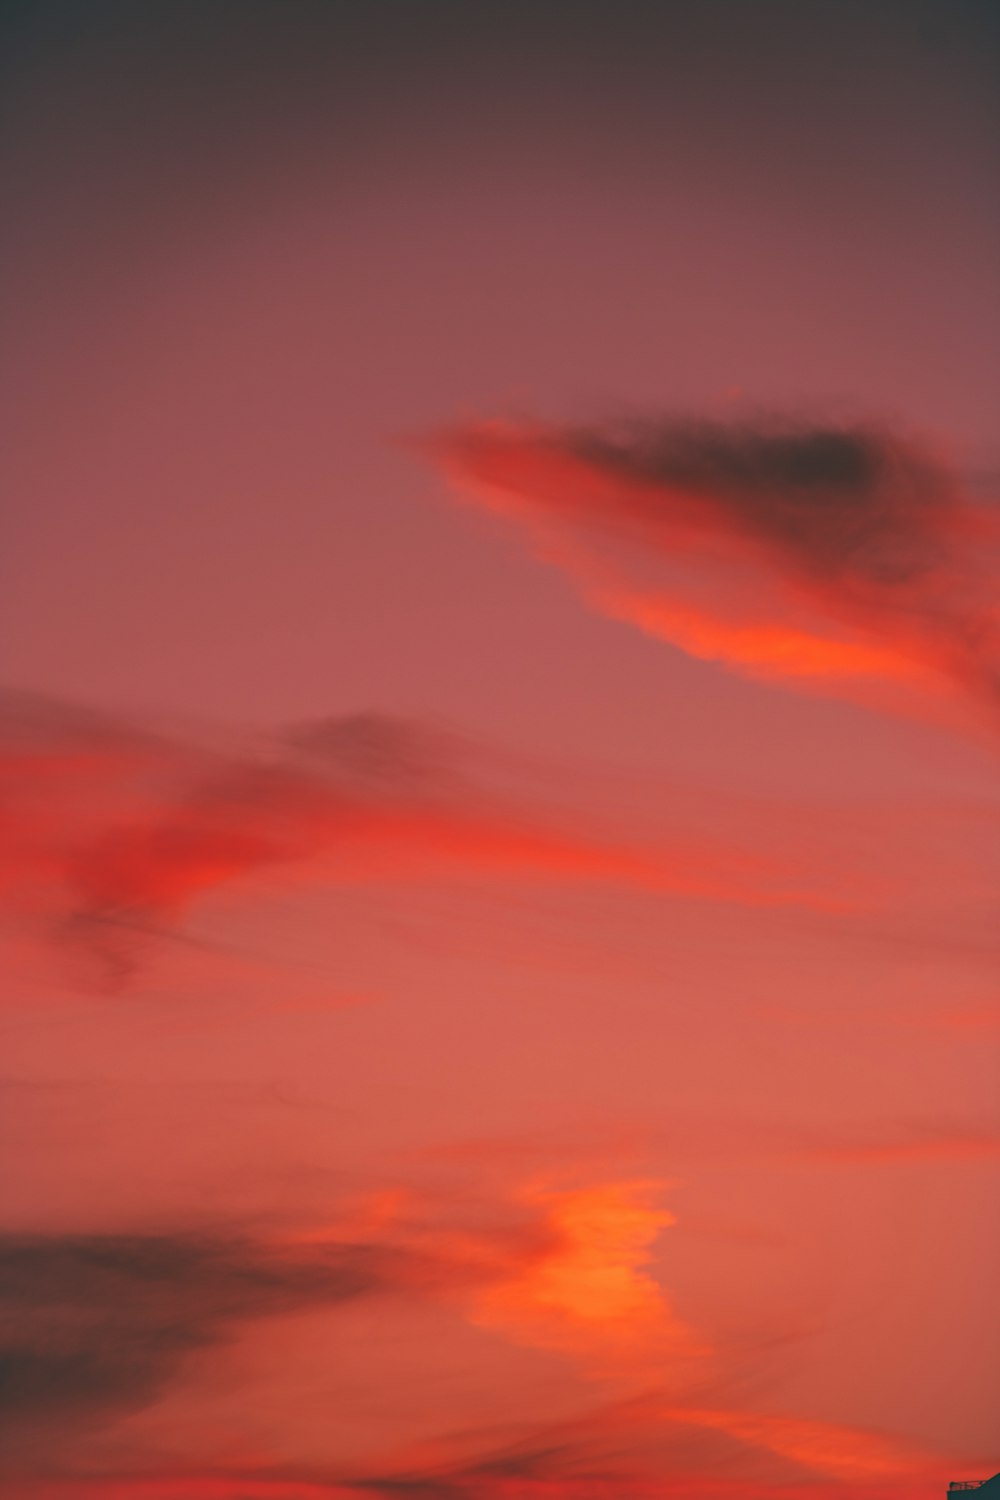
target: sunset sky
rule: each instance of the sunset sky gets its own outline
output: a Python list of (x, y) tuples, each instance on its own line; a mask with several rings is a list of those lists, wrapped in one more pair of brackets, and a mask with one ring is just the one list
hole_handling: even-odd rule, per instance
[(1000, 936), (1000, 280), (1000, 11), (977, 0), (22, 0), (3, 9), (6, 488), (0, 591), (0, 1086), (5, 1120), (0, 1208), (0, 1498), (44, 1500), (942, 1500), (945, 1484), (1000, 1469)]

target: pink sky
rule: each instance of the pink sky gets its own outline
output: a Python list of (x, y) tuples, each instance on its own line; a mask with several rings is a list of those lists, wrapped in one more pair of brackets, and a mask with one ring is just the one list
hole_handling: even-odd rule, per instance
[[(5, 1183), (0, 1238), (10, 1406), (0, 1411), (0, 1492), (5, 1500), (313, 1500), (410, 1493), (444, 1500), (915, 1499), (996, 1471), (1000, 1129), (1000, 759), (995, 396), (998, 378), (996, 152), (989, 70), (997, 19), (977, 0), (539, 7), (252, 0), (86, 7), (49, 0), (11, 15), (8, 411), (0, 725)], [(788, 445), (834, 433), (877, 475), (792, 486)], [(799, 503), (862, 517), (856, 532), (799, 528)], [(847, 651), (852, 670), (803, 671), (814, 651)]]

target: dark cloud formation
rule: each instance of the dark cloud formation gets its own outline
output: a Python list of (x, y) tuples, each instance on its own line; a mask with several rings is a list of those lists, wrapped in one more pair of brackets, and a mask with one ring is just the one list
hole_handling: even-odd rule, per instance
[[(899, 584), (936, 567), (952, 502), (946, 478), (927, 457), (875, 429), (814, 426), (761, 426), (672, 421), (627, 429), (616, 437), (584, 432), (570, 442), (581, 459), (608, 473), (666, 490), (679, 508), (687, 497), (724, 518), (735, 528), (781, 551), (792, 563), (815, 575), (881, 587)], [(636, 520), (670, 526), (670, 507), (649, 497), (636, 505)]]
[(148, 1404), (177, 1373), (186, 1358), (225, 1340), (242, 1322), (311, 1307), (333, 1306), (378, 1290), (392, 1277), (392, 1256), (384, 1249), (354, 1244), (299, 1245), (209, 1234), (111, 1234), (75, 1235), (4, 1235), (0, 1241), (0, 1432), (5, 1449), (16, 1457), (23, 1444), (34, 1445), (40, 1432), (84, 1429)]
[[(929, 676), (950, 680), (995, 707), (1000, 693), (1000, 615), (996, 605), (1000, 552), (1000, 521), (994, 511), (973, 503), (953, 474), (924, 445), (879, 426), (768, 419), (727, 423), (671, 417), (601, 429), (488, 424), (457, 429), (429, 445), (456, 482), (534, 526), (555, 527), (574, 541), (575, 550), (547, 550), (576, 576), (591, 602), (697, 654), (776, 677)], [(640, 582), (642, 557), (670, 567), (668, 579)], [(621, 561), (620, 544), (631, 545), (641, 565), (632, 571)]]

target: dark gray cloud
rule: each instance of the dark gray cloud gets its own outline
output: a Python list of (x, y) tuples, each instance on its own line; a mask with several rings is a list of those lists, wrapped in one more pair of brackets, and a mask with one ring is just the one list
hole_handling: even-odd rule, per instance
[(224, 1341), (243, 1322), (312, 1306), (333, 1306), (369, 1294), (391, 1282), (395, 1259), (388, 1251), (360, 1244), (290, 1245), (246, 1238), (183, 1234), (8, 1235), (0, 1237), (0, 1436), (8, 1449), (45, 1430), (100, 1423), (152, 1401), (191, 1355)]
[(793, 564), (821, 578), (856, 580), (876, 589), (889, 588), (935, 570), (948, 543), (948, 523), (958, 504), (945, 472), (917, 449), (872, 428), (782, 424), (762, 425), (667, 421), (634, 425), (613, 436), (585, 432), (569, 441), (576, 454), (599, 468), (664, 490), (671, 500), (648, 494), (636, 507), (637, 516), (648, 521), (667, 520), (683, 496), (690, 496), (746, 533), (778, 549)]

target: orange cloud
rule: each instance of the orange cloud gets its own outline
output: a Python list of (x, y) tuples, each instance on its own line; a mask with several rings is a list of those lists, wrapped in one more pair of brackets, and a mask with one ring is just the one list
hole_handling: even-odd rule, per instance
[(540, 1212), (550, 1241), (543, 1253), (481, 1293), (475, 1302), (474, 1320), (503, 1330), (528, 1343), (575, 1353), (602, 1372), (649, 1378), (651, 1360), (662, 1367), (703, 1350), (675, 1315), (659, 1285), (645, 1268), (652, 1260), (651, 1248), (663, 1229), (675, 1222), (674, 1216), (658, 1205), (656, 1197), (665, 1184), (653, 1182), (622, 1182), (568, 1191), (533, 1188), (523, 1195), (524, 1201)]
[(648, 634), (680, 647), (686, 653), (703, 660), (716, 661), (765, 680), (867, 678), (927, 681), (930, 674), (897, 652), (857, 639), (837, 638), (770, 622), (728, 623), (703, 610), (672, 600), (604, 589), (591, 592), (591, 598), (608, 616), (635, 624)]
[(502, 1193), (490, 1212), (501, 1217), (485, 1225), (450, 1223), (450, 1203), (403, 1190), (379, 1191), (342, 1210), (335, 1225), (308, 1228), (289, 1243), (313, 1248), (362, 1242), (404, 1252), (393, 1266), (399, 1285), (457, 1301), (470, 1321), (526, 1345), (570, 1354), (591, 1374), (644, 1386), (667, 1375), (675, 1376), (682, 1362), (706, 1352), (704, 1345), (675, 1313), (664, 1290), (650, 1272), (656, 1241), (677, 1220), (660, 1202), (666, 1182), (625, 1179), (563, 1190), (539, 1185)]

